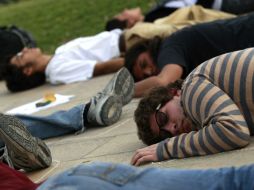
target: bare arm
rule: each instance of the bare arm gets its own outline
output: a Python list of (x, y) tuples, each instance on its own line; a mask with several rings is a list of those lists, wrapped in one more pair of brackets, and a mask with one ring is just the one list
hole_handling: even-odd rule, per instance
[(160, 75), (150, 77), (135, 84), (135, 97), (140, 97), (144, 95), (144, 93), (154, 87), (159, 86), (164, 86), (171, 82), (173, 82), (181, 78), (181, 77), (183, 73), (183, 68), (180, 66), (176, 64), (169, 64), (165, 66), (159, 74)]
[(118, 71), (119, 69), (123, 67), (124, 63), (124, 59), (122, 58), (115, 58), (105, 62), (99, 63), (96, 64), (94, 69), (93, 76), (97, 76), (111, 73)]

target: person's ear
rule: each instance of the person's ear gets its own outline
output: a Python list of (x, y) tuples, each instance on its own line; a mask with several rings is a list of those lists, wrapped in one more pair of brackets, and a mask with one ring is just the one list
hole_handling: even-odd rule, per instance
[(33, 68), (32, 67), (28, 67), (23, 69), (23, 73), (27, 76), (31, 76), (33, 73)]
[(182, 90), (178, 89), (176, 94), (177, 96), (181, 96), (181, 91)]
[(169, 88), (169, 93), (174, 96), (180, 96), (181, 94), (181, 90), (176, 88), (171, 88), (170, 90)]

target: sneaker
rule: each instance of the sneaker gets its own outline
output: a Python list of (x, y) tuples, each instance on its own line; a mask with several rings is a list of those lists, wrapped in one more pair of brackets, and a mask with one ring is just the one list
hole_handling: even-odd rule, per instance
[(107, 126), (112, 124), (118, 121), (121, 115), (122, 111), (122, 101), (120, 97), (112, 95), (108, 95), (103, 93), (99, 93), (91, 99), (90, 104), (90, 105), (87, 116), (88, 123), (92, 125), (100, 125)]
[(118, 96), (121, 98), (123, 105), (125, 105), (130, 102), (133, 96), (134, 92), (134, 80), (130, 73), (129, 72), (124, 66), (123, 68), (119, 70), (109, 82), (106, 86), (102, 92), (102, 93), (107, 94), (111, 94), (117, 96)]
[(121, 115), (122, 111), (122, 106), (130, 102), (132, 98), (134, 91), (134, 81), (128, 70), (125, 68), (123, 68), (119, 70), (109, 82), (104, 89), (91, 99), (90, 104), (91, 102), (88, 112), (87, 117), (89, 124), (96, 125), (110, 125), (118, 121)]
[(9, 165), (17, 169), (22, 169), (26, 171), (30, 171), (38, 169), (45, 168), (50, 166), (52, 162), (51, 153), (48, 147), (43, 141), (38, 138), (32, 136), (26, 128), (22, 122), (15, 117), (1, 114), (0, 117), (0, 139), (4, 142), (6, 146), (4, 149), (4, 156), (2, 156)]

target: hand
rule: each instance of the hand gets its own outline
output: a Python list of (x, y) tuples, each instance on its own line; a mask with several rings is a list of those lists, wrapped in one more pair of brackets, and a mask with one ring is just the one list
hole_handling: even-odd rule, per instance
[(132, 165), (138, 166), (147, 162), (158, 161), (158, 160), (157, 156), (156, 151), (158, 144), (156, 144), (140, 149), (138, 149), (133, 156), (131, 162)]

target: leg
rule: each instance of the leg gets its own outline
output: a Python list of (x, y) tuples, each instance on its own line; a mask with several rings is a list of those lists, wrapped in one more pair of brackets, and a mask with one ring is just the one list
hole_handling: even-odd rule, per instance
[(44, 139), (52, 137), (60, 136), (71, 133), (79, 131), (84, 131), (86, 127), (84, 124), (87, 118), (89, 124), (106, 126), (114, 123), (119, 120), (121, 113), (122, 109), (122, 105), (124, 105), (131, 101), (134, 91), (134, 83), (133, 79), (130, 74), (126, 68), (123, 68), (119, 70), (109, 82), (104, 89), (95, 96), (91, 98), (90, 105), (86, 113), (86, 105), (80, 105), (66, 111), (58, 111), (48, 116), (40, 117), (36, 116), (18, 115), (17, 116), (27, 127), (31, 134), (37, 137)]
[(67, 134), (85, 130), (86, 126), (83, 124), (87, 121), (89, 124), (106, 126), (115, 123), (120, 117), (122, 109), (122, 104), (126, 104), (131, 101), (134, 90), (134, 83), (133, 79), (130, 74), (126, 68), (122, 68), (119, 72), (117, 72), (104, 89), (95, 96), (91, 98), (90, 104), (89, 108), (86, 108), (86, 104), (76, 106), (70, 110), (64, 111), (58, 111), (50, 115), (46, 116), (15, 115), (17, 118), (21, 120), (33, 136), (43, 139), (60, 136)]
[[(86, 105), (87, 104), (83, 104), (83, 105), (76, 106), (69, 110), (65, 111), (58, 111), (50, 115), (46, 116), (42, 116), (20, 115), (16, 115), (15, 117), (21, 121), (26, 127), (29, 132), (34, 136), (43, 139), (45, 139), (53, 137), (62, 136), (66, 134), (77, 132), (79, 131), (82, 132), (85, 130), (84, 120), (86, 120), (86, 113), (84, 117), (84, 112)], [(0, 147), (4, 147), (4, 143), (0, 140)]]
[(242, 189), (254, 189), (254, 183), (253, 179), (254, 175), (254, 165), (246, 166), (238, 168), (231, 167), (231, 168), (212, 169), (204, 170), (190, 170), (168, 169), (151, 168), (141, 169), (126, 165), (105, 163), (97, 163), (89, 165), (80, 165), (57, 176), (50, 178), (40, 186), (39, 190), (48, 189), (57, 190), (62, 188), (77, 189), (77, 190), (86, 188), (91, 190), (94, 189), (100, 190), (101, 189), (121, 189), (126, 190), (133, 189), (150, 190), (154, 189), (161, 190), (166, 190), (172, 188), (175, 190), (181, 190), (190, 189), (201, 190), (206, 189), (210, 190), (217, 189), (227, 190)]
[(78, 131), (85, 129), (84, 122), (84, 118), (83, 114), (85, 109), (86, 104), (84, 104), (73, 107), (72, 109), (65, 111), (58, 111), (50, 115), (46, 116), (40, 116), (20, 115), (16, 115), (17, 118), (21, 120), (33, 136), (40, 137), (38, 138), (45, 139), (60, 136)]

